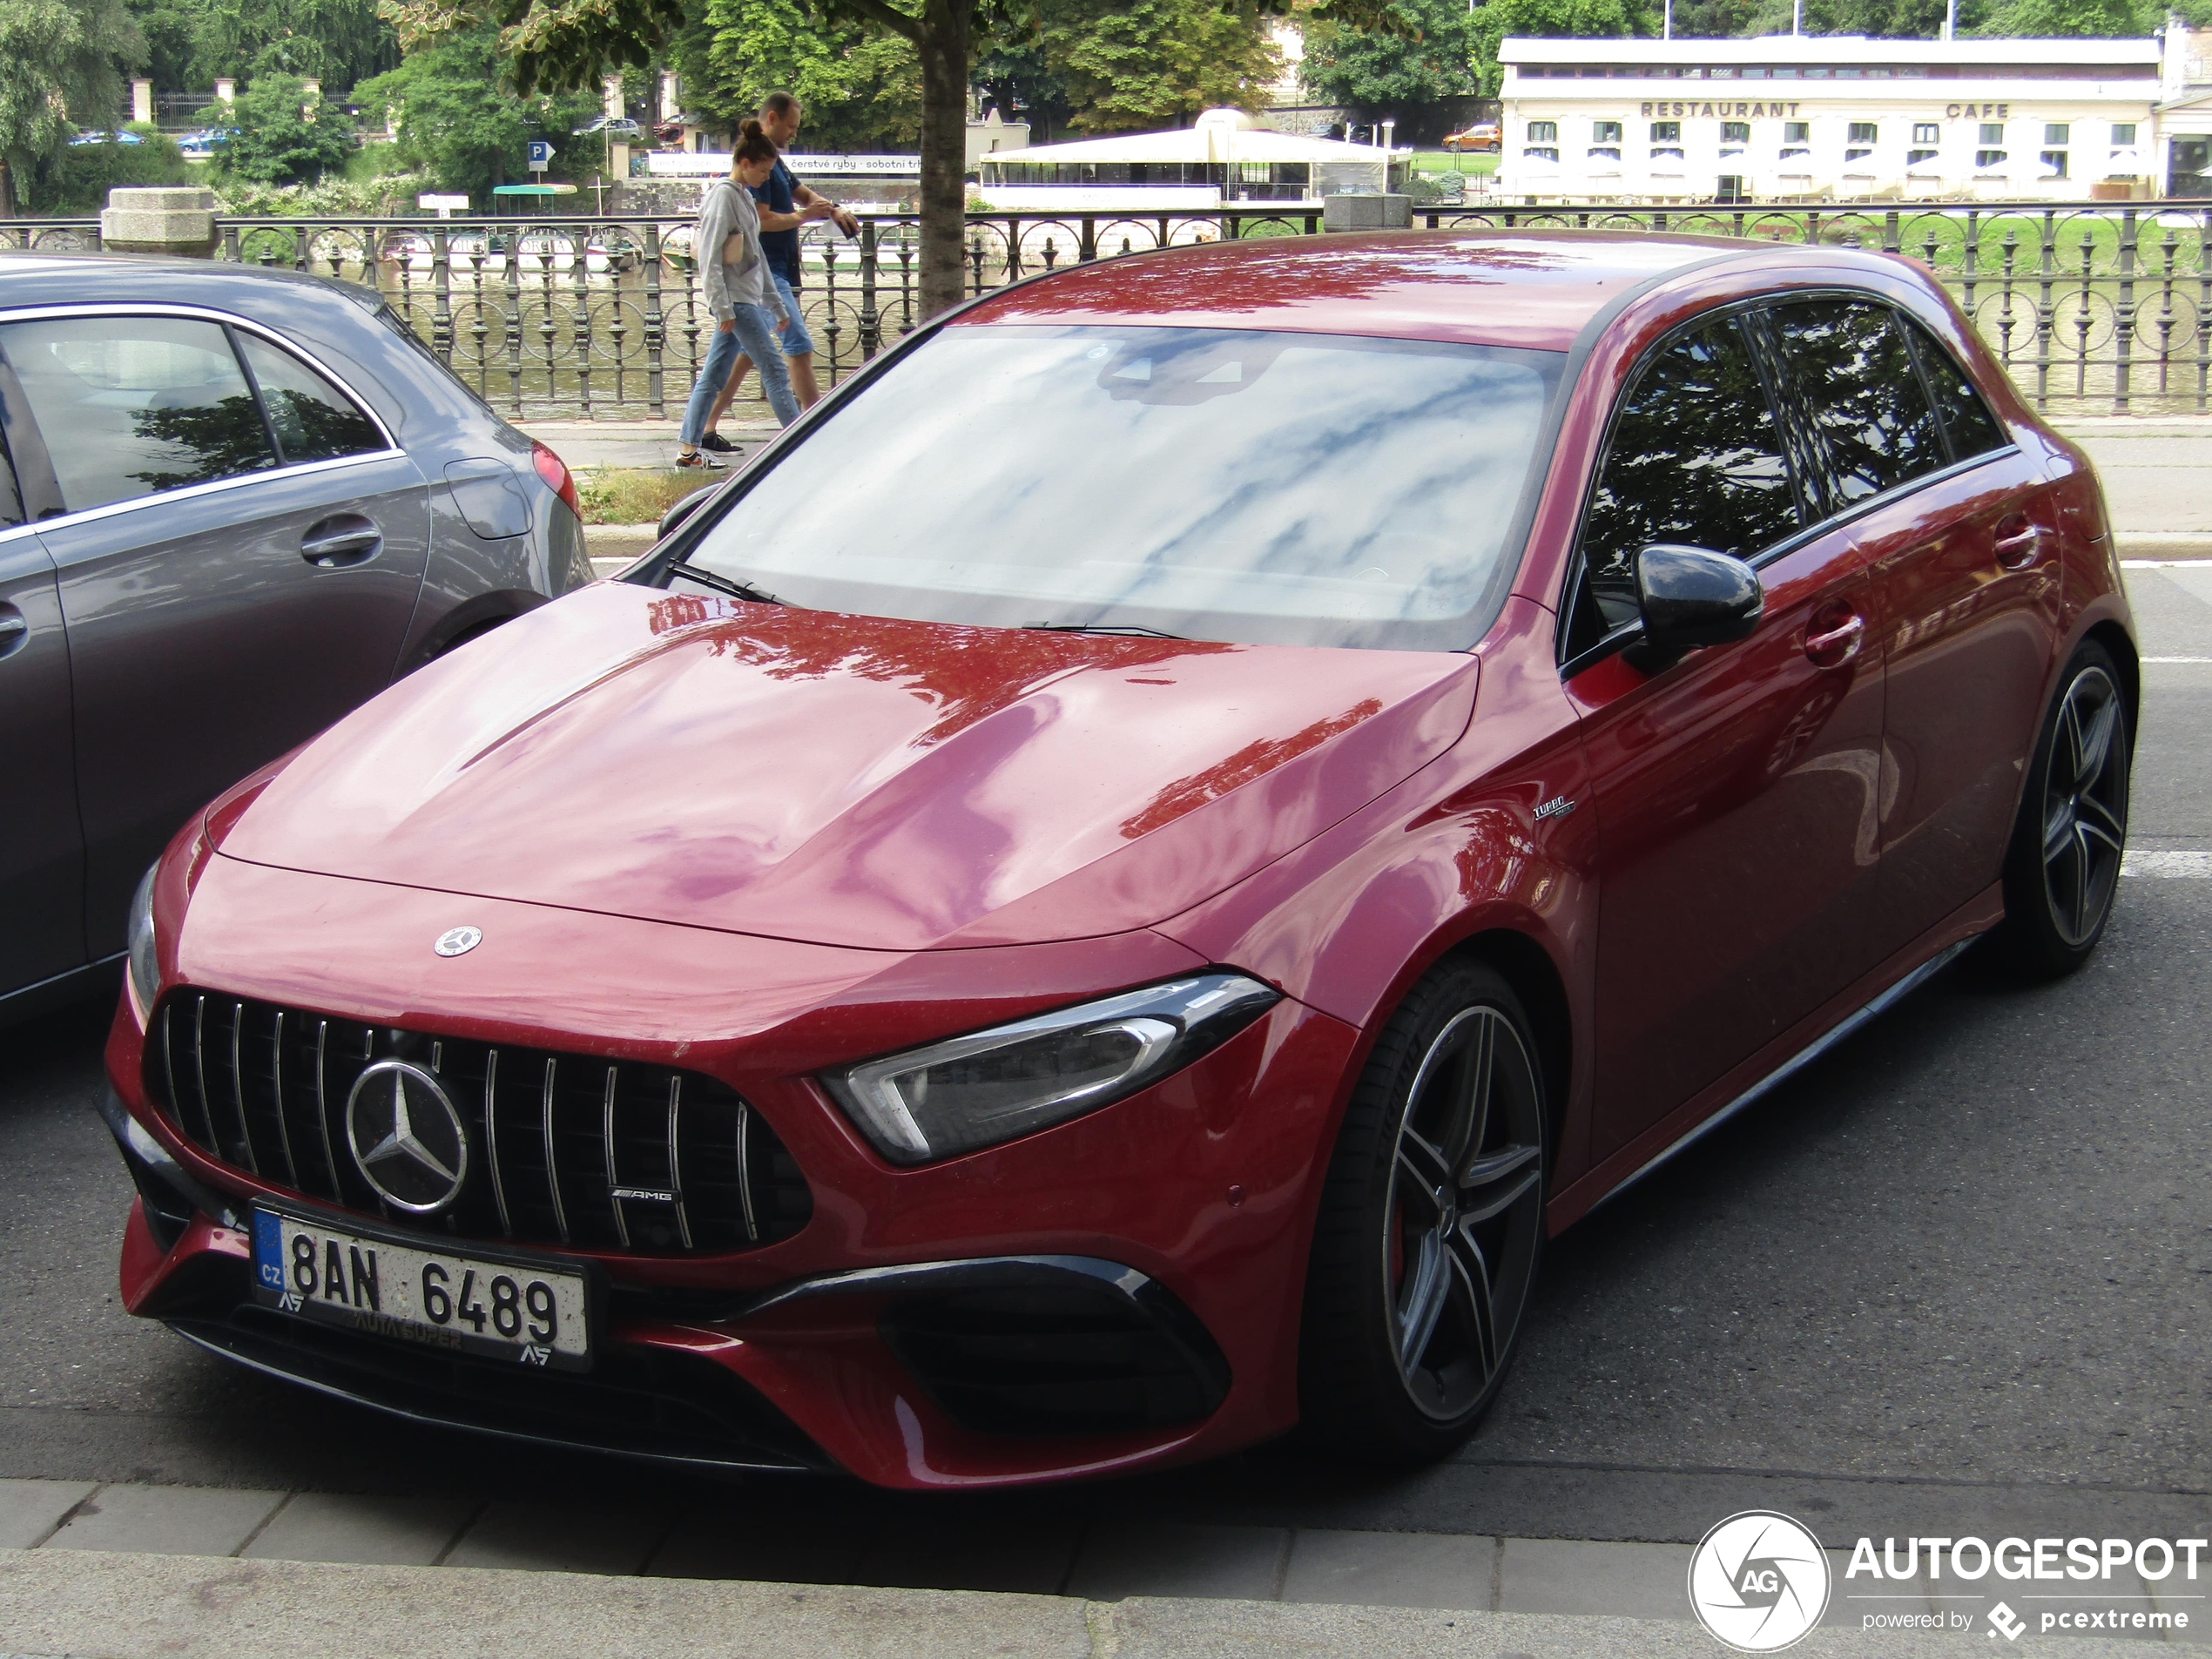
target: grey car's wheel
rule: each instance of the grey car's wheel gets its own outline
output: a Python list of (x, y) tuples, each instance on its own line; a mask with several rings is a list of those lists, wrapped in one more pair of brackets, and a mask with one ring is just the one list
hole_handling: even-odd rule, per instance
[(1346, 1113), (1325, 1187), (1309, 1275), (1301, 1359), (1301, 1406), (1309, 1433), (1335, 1448), (1399, 1460), (1434, 1459), (1460, 1443), (1496, 1395), (1513, 1355), (1541, 1253), (1547, 1170), (1545, 1088), (1529, 1024), (1510, 987), (1487, 965), (1458, 961), (1439, 968), (1415, 988), (1384, 1030)]
[(1998, 939), (2010, 966), (2033, 977), (2049, 977), (2074, 970), (2093, 952), (2107, 923), (2117, 888), (2128, 820), (2133, 736), (2119, 669), (2103, 645), (2086, 644), (2066, 669), (2033, 760), (2005, 870), (2006, 924)]

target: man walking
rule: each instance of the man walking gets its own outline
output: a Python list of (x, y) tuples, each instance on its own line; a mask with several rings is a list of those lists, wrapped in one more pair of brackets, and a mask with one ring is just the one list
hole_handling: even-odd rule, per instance
[[(795, 397), (803, 410), (821, 395), (813, 367), (814, 346), (797, 297), (801, 280), (799, 234), (803, 225), (830, 219), (848, 237), (858, 233), (858, 221), (833, 200), (824, 198), (799, 181), (780, 157), (765, 184), (753, 189), (770, 279), (787, 320), (777, 335)], [(789, 146), (799, 132), (804, 111), (798, 99), (787, 91), (775, 91), (763, 100), (758, 117), (764, 133), (780, 151)], [(725, 452), (732, 447), (715, 428), (752, 364), (750, 355), (740, 354), (707, 421), (700, 447)]]

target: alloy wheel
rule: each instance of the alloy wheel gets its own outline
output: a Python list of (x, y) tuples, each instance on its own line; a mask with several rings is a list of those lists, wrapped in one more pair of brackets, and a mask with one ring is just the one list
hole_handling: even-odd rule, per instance
[(1440, 1423), (1460, 1416), (1480, 1403), (1510, 1348), (1533, 1279), (1543, 1221), (1542, 1099), (1533, 1063), (1512, 1022), (1497, 1008), (1479, 1004), (1459, 1011), (1435, 1035), (1415, 1073), (1399, 1122), (1380, 1253), (1393, 1352), (1400, 1381), (1420, 1411)]
[(2123, 853), (2128, 802), (2123, 704), (2118, 686), (2102, 668), (2090, 665), (2070, 684), (2060, 707), (2047, 769), (2042, 813), (2041, 860), (2051, 922), (2067, 947), (2079, 948), (2094, 937), (2113, 897)]

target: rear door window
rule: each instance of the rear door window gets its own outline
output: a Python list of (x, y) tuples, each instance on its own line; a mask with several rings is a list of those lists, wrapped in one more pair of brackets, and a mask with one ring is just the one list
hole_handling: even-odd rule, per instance
[(260, 408), (221, 326), (189, 318), (98, 315), (30, 320), (0, 326), (0, 344), (43, 437), (66, 510), (77, 511), (273, 468), (279, 462)]
[(1777, 306), (1767, 315), (1780, 341), (1794, 393), (1823, 443), (1828, 464), (1828, 511), (1839, 511), (1948, 464), (1937, 418), (1913, 362), (1901, 324), (1889, 307), (1874, 301), (1841, 299), (1803, 301)]
[(381, 451), (389, 447), (374, 421), (335, 386), (289, 353), (242, 330), (235, 336), (259, 388), (284, 462), (293, 464)]
[(0, 442), (0, 529), (22, 524), (26, 519), (21, 492), (11, 459), (3, 442)]
[(1778, 422), (1740, 322), (1723, 318), (1676, 337), (1642, 369), (1620, 408), (1585, 517), (1580, 544), (1586, 574), (1568, 654), (1577, 654), (1610, 630), (1638, 617), (1634, 558), (1642, 547), (1656, 543), (1689, 543), (1750, 558), (1796, 530), (1801, 521)]
[(1993, 415), (1973, 381), (1951, 352), (1922, 327), (1908, 320), (1904, 325), (1935, 400), (1936, 408), (1949, 441), (1952, 460), (1962, 461), (2009, 446), (2013, 440)]

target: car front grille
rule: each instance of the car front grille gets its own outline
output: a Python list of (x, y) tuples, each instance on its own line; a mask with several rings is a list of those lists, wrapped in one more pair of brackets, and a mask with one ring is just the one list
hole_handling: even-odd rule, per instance
[[(812, 1193), (794, 1159), (766, 1121), (725, 1082), (697, 1073), (385, 1028), (187, 988), (164, 1000), (147, 1046), (147, 1088), (180, 1132), (212, 1157), (263, 1181), (327, 1204), (465, 1238), (653, 1254), (724, 1253), (771, 1243), (797, 1232), (812, 1215)], [(459, 1114), (472, 1151), (462, 1192), (443, 1211), (426, 1218), (388, 1207), (362, 1175), (349, 1150), (346, 1116), (351, 1089), (365, 1068), (388, 1059), (407, 1060), (435, 1074)]]

